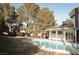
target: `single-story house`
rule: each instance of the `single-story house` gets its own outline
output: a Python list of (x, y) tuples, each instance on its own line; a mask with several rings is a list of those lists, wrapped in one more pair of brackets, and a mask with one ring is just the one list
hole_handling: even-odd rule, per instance
[(75, 31), (73, 28), (58, 26), (55, 26), (55, 27), (47, 29), (47, 30), (44, 31), (47, 32), (49, 36), (48, 35), (49, 39), (59, 41), (63, 40), (64, 41), (74, 41), (75, 33), (74, 35)]

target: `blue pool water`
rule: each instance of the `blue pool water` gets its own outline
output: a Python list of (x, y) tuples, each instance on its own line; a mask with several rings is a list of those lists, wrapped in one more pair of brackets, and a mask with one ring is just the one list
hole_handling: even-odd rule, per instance
[(32, 43), (39, 46), (44, 46), (46, 48), (56, 49), (63, 50), (65, 49), (64, 45), (60, 44), (52, 43), (45, 41), (39, 41), (41, 42), (37, 41), (33, 41)]
[(75, 50), (79, 49), (79, 44), (75, 45), (77, 46), (73, 45), (74, 46), (71, 45), (58, 43), (48, 41), (44, 40), (32, 40), (31, 44), (37, 45), (38, 46), (42, 46), (40, 47), (44, 46), (46, 48), (54, 49), (63, 50), (71, 52), (71, 53), (77, 51)]

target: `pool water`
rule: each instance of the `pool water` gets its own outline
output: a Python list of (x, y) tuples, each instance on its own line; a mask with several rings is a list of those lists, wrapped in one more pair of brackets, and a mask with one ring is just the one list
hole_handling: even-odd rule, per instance
[(57, 49), (62, 50), (66, 49), (65, 48), (64, 45), (60, 44), (57, 44)]
[[(77, 46), (74, 45), (74, 47), (71, 45), (61, 43), (57, 42), (52, 42), (48, 40), (32, 40), (30, 43), (34, 45), (36, 45), (40, 47), (42, 47), (42, 46), (46, 48), (54, 49), (59, 50), (63, 50), (68, 51), (72, 53), (76, 52), (77, 49), (79, 49), (79, 44), (75, 45)], [(28, 42), (26, 41), (28, 40), (24, 41), (24, 42)]]
[(64, 50), (65, 49), (64, 45), (60, 44), (52, 43), (41, 41), (43, 42), (36, 43), (38, 42), (34, 42), (41, 46), (45, 46), (45, 48), (49, 48), (54, 49)]

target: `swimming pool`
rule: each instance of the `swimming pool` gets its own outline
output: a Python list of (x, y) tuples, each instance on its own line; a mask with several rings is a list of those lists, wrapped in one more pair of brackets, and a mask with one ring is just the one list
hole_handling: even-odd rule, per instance
[(41, 40), (35, 39), (37, 40), (32, 40), (30, 43), (34, 45), (36, 45), (40, 47), (42, 47), (42, 46), (46, 48), (59, 50), (68, 51), (71, 53), (77, 52), (76, 51), (78, 48), (79, 50), (79, 45), (75, 45), (77, 46), (73, 45), (73, 46), (69, 44), (65, 43), (65, 44), (57, 42), (53, 42), (49, 40)]

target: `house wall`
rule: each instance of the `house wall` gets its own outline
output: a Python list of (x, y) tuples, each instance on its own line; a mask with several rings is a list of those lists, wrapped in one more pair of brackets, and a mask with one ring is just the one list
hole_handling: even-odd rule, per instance
[[(49, 32), (49, 39), (56, 40), (60, 40), (67, 41), (65, 40), (69, 41), (73, 41), (74, 39), (74, 31), (70, 30), (65, 30), (61, 32), (63, 33), (59, 34), (59, 30), (55, 32), (57, 33), (52, 33), (53, 30), (52, 30), (50, 31)], [(60, 29), (60, 31), (61, 31), (61, 30)], [(67, 33), (67, 34), (66, 35), (66, 33)]]
[(64, 40), (64, 34), (58, 34), (57, 36), (57, 40)]
[(54, 34), (52, 34), (52, 31), (49, 31), (49, 39), (56, 39), (56, 33)]
[(64, 34), (62, 33), (63, 34), (58, 34), (58, 31), (55, 32), (57, 33), (52, 33), (52, 31), (49, 31), (49, 39), (58, 40), (59, 40), (63, 39), (64, 41)]

